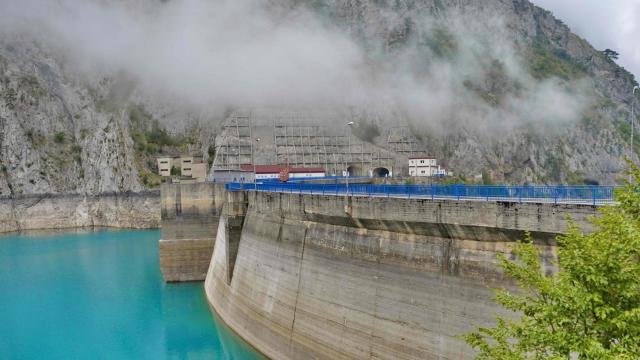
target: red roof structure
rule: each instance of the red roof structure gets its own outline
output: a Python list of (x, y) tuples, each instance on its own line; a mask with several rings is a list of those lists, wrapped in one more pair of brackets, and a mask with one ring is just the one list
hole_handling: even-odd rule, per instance
[[(255, 174), (279, 174), (282, 170), (287, 169), (287, 165), (255, 165)], [(298, 173), (324, 173), (326, 169), (319, 167), (289, 167), (287, 171), (291, 174)], [(240, 170), (254, 172), (254, 166), (250, 164), (242, 164)]]

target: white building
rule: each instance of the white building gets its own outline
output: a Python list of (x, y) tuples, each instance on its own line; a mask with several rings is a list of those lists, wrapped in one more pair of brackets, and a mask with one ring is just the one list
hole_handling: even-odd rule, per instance
[(446, 169), (442, 168), (437, 164), (437, 160), (433, 157), (425, 156), (414, 156), (409, 158), (409, 175), (412, 176), (426, 177), (433, 176), (446, 176), (447, 174)]

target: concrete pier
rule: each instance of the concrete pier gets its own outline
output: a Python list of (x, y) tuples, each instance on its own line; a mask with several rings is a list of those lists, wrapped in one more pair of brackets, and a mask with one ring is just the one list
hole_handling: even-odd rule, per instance
[(204, 281), (212, 255), (220, 213), (224, 199), (224, 187), (220, 185), (201, 183), (195, 184), (163, 184), (161, 190), (161, 214), (162, 236), (159, 243), (160, 263), (161, 270), (165, 281)]
[(238, 192), (230, 194), (219, 222), (213, 255), (205, 283), (206, 294), (211, 306), (229, 326), (260, 351), (273, 359), (465, 359), (473, 357), (473, 353), (458, 336), (480, 325), (488, 325), (500, 310), (491, 300), (492, 292), (488, 287), (510, 284), (496, 268), (496, 253), (509, 253), (509, 245), (529, 231), (542, 251), (546, 266), (551, 270), (554, 266), (548, 261), (555, 257), (555, 236), (567, 230), (566, 213), (588, 230), (587, 216), (597, 214), (597, 207), (585, 205), (556, 205), (550, 204), (379, 198), (355, 198), (301, 194)]

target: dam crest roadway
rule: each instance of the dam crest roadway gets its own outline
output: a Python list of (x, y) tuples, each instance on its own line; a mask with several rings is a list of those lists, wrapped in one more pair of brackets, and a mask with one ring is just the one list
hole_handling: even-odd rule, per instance
[(281, 193), (299, 193), (323, 195), (400, 198), (412, 198), (438, 200), (473, 201), (530, 202), (536, 203), (608, 205), (614, 203), (615, 186), (580, 185), (576, 186), (518, 185), (394, 185), (351, 184), (344, 183), (344, 178), (341, 178), (343, 182), (315, 184), (300, 181), (287, 183), (277, 182), (237, 183), (228, 183), (225, 188), (230, 191), (257, 191)]

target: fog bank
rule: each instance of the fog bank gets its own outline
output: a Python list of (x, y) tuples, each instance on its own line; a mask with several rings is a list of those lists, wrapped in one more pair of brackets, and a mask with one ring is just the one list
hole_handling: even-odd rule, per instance
[[(474, 16), (454, 15), (445, 23), (457, 50), (451, 56), (439, 57), (414, 40), (408, 40), (406, 46), (395, 51), (383, 61), (378, 61), (344, 30), (331, 25), (303, 6), (289, 6), (285, 0), (280, 5), (254, 0), (189, 0), (124, 2), (92, 0), (3, 0), (0, 26), (3, 36), (29, 35), (61, 54), (73, 69), (88, 76), (107, 76), (126, 73), (144, 93), (201, 107), (279, 107), (352, 108), (383, 113), (387, 122), (400, 113), (412, 122), (434, 131), (446, 131), (453, 124), (490, 133), (528, 124), (558, 125), (576, 121), (589, 101), (579, 82), (570, 90), (558, 79), (534, 80), (525, 69), (500, 18), (490, 13)], [(418, 34), (431, 34), (442, 26), (433, 19), (417, 18), (414, 25)], [(487, 83), (505, 76), (507, 88), (493, 89)]]

